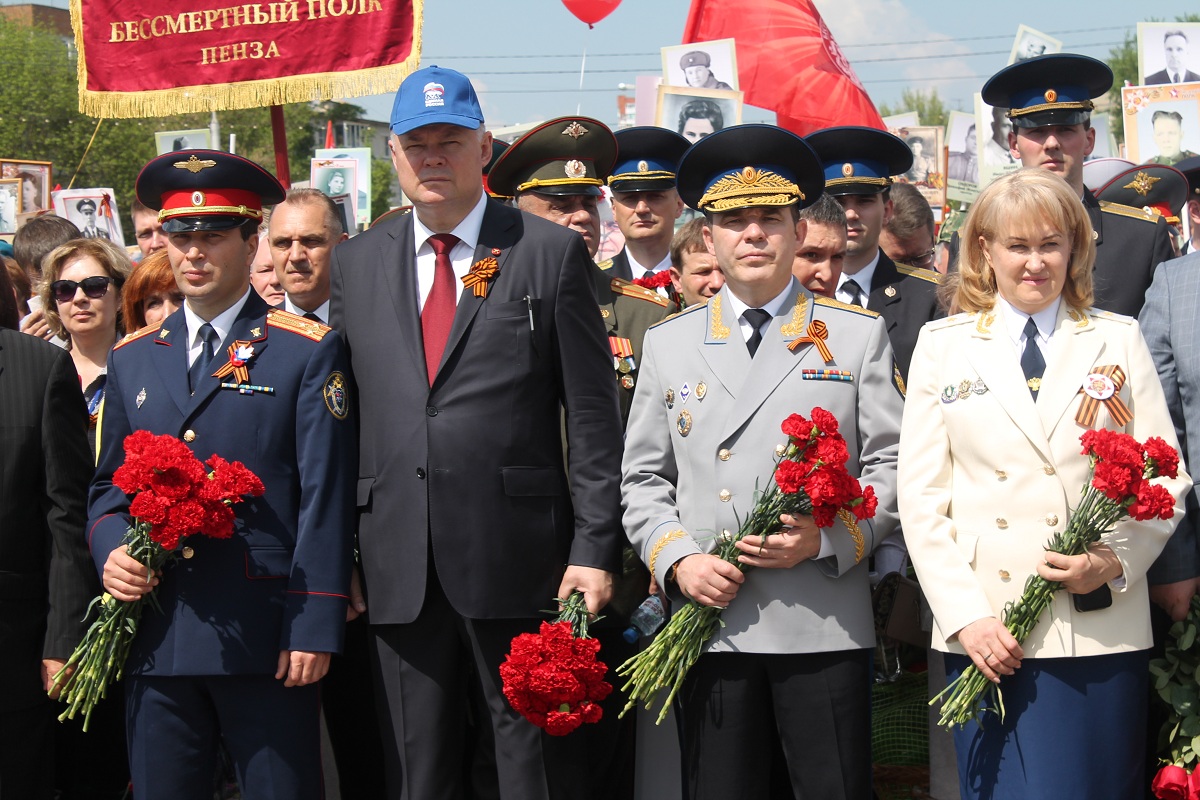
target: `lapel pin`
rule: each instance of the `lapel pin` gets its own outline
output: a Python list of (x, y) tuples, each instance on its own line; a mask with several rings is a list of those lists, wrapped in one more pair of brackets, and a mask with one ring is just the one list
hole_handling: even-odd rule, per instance
[(707, 392), (707, 387), (706, 383), (702, 381), (703, 382), (698, 383), (695, 390), (695, 395), (698, 401), (702, 401), (705, 397)]
[(262, 336), (261, 327), (256, 327), (251, 329), (251, 335), (257, 338)]
[(943, 390), (941, 396), (942, 403), (953, 403), (957, 398), (957, 391), (956, 387), (952, 385), (948, 385)]
[(692, 428), (692, 417), (687, 410), (682, 410), (677, 417), (677, 429), (682, 437), (688, 436)]
[(146, 389), (143, 387), (138, 393), (135, 399), (136, 407), (140, 409), (146, 399)]
[(164, 328), (160, 330), (159, 337), (161, 339), (166, 339), (169, 335), (170, 331)]
[(891, 298), (895, 296), (897, 292), (894, 286), (889, 285), (884, 289), (884, 293), (887, 297)]
[(684, 383), (681, 389), (679, 395), (681, 400), (685, 405), (691, 394), (691, 390), (688, 384)]
[(668, 388), (664, 394), (664, 399), (666, 404), (668, 408), (673, 408), (674, 403), (675, 399), (675, 393), (673, 388)]

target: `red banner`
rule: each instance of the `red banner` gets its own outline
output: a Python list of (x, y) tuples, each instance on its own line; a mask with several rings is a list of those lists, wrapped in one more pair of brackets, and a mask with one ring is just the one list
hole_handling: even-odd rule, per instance
[(71, 0), (70, 10), (79, 56), (80, 112), (97, 117), (136, 117), (263, 106), (392, 92), (420, 59), (422, 0), (288, 0), (227, 5), (221, 0)]
[(800, 135), (831, 126), (858, 125), (886, 129), (879, 114), (811, 0), (693, 0), (683, 36), (683, 43), (732, 38), (736, 39), (739, 86), (748, 104), (776, 111), (779, 125)]

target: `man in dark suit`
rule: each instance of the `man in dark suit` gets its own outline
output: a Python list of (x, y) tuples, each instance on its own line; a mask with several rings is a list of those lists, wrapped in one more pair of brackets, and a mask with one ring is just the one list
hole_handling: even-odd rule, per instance
[[(267, 306), (249, 287), (249, 266), (256, 250), (263, 202), (278, 203), (285, 195), (278, 181), (255, 163), (219, 151), (193, 150), (162, 155), (144, 167), (135, 185), (139, 200), (158, 213), (168, 237), (167, 252), (185, 303), (158, 327), (147, 328), (121, 342), (110, 354), (99, 463), (89, 500), (88, 542), (106, 590), (118, 600), (133, 600), (155, 587), (161, 611), (144, 613), (125, 668), (130, 767), (139, 800), (211, 798), (218, 742), (223, 741), (232, 757), (243, 797), (318, 799), (322, 794), (318, 683), (341, 645), (350, 572), (355, 446), (348, 366), (341, 340), (325, 326)], [(156, 576), (128, 555), (122, 541), (129, 523), (129, 499), (111, 480), (124, 460), (123, 439), (135, 429), (181, 437), (202, 461), (213, 455), (242, 462), (262, 480), (266, 494), (237, 506), (234, 536), (228, 539), (187, 538), (177, 560)]]
[[(67, 661), (85, 631), (84, 612), (99, 588), (82, 536), (86, 518), (87, 485), (92, 473), (92, 461), (86, 435), (88, 417), (72, 361), (65, 351), (39, 339), (0, 326), (0, 405), (6, 418), (0, 457), (0, 646), (0, 774), (0, 796), (38, 800), (54, 796), (54, 713), (47, 695), (55, 675)], [(12, 294), (6, 274), (0, 290)]]
[(911, 165), (913, 156), (905, 142), (892, 134), (870, 128), (846, 126), (826, 129), (812, 133), (806, 139), (821, 159), (825, 175), (825, 191), (839, 202), (846, 213), (848, 230), (847, 249), (842, 275), (834, 295), (836, 299), (876, 311), (884, 318), (898, 369), (898, 387), (902, 392), (917, 335), (924, 323), (942, 315), (937, 300), (937, 275), (933, 270), (897, 265), (879, 247), (880, 235), (892, 216), (891, 176), (905, 173)]
[[(460, 798), (464, 790), (464, 731), (468, 697), (482, 696), (494, 733), (498, 780), (484, 790), (508, 798), (562, 797), (589, 790), (577, 777), (583, 753), (560, 754), (571, 742), (547, 736), (512, 711), (501, 693), (497, 669), (516, 634), (535, 630), (555, 598), (581, 591), (593, 613), (608, 603), (621, 552), (618, 487), (621, 434), (611, 355), (592, 292), (587, 251), (579, 235), (486, 198), (480, 176), (493, 148), (470, 80), (453, 70), (430, 66), (408, 76), (397, 93), (391, 119), (390, 153), (402, 188), (414, 207), (334, 249), (331, 319), (348, 344), (356, 379), (361, 428), (358, 535), (377, 661), (389, 797)], [(569, 478), (564, 468), (559, 409), (565, 409)], [(583, 169), (572, 163), (560, 178)]]
[(1166, 31), (1164, 35), (1163, 49), (1166, 65), (1164, 69), (1146, 76), (1143, 81), (1143, 85), (1158, 85), (1200, 81), (1200, 75), (1188, 69), (1186, 63), (1188, 40), (1186, 33), (1180, 29)]

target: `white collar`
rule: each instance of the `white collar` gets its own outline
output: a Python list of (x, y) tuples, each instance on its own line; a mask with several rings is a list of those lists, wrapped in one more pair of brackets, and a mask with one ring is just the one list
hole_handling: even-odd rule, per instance
[(631, 251), (626, 246), (625, 250), (626, 256), (630, 263), (631, 268), (631, 272), (635, 278), (639, 278), (646, 272), (657, 273), (668, 268), (672, 265), (669, 251), (664, 258), (653, 267), (647, 267), (635, 258)]
[[(794, 277), (786, 286), (783, 291), (767, 303), (759, 307), (773, 318), (777, 316), (784, 302), (793, 290)], [(747, 305), (730, 290), (728, 294), (731, 308), (736, 318), (741, 319), (743, 313), (752, 306)]]
[(200, 317), (185, 300), (184, 305), (184, 312), (187, 325), (188, 337), (187, 341), (189, 349), (199, 346), (199, 329), (206, 322), (212, 326), (218, 336), (218, 343), (225, 341), (238, 315), (249, 297), (251, 289), (248, 285), (246, 291), (239, 300), (210, 320), (206, 320)]
[(872, 286), (873, 274), (879, 262), (882, 251), (877, 246), (875, 256), (869, 263), (856, 273), (850, 274), (843, 272), (840, 277), (836, 292), (841, 292), (843, 286), (847, 280), (853, 279), (859, 286), (863, 295), (863, 300), (865, 303), (871, 291)]
[(285, 295), (284, 307), (286, 311), (302, 316), (308, 313), (311, 313), (318, 317), (323, 324), (327, 324), (329, 318), (330, 300), (327, 300), (316, 308), (310, 311), (301, 308), (293, 302), (290, 295)]
[[(459, 239), (460, 243), (456, 247), (466, 245), (469, 249), (472, 254), (478, 244), (482, 223), (488, 200), (487, 192), (482, 192), (478, 202), (450, 233)], [(418, 214), (413, 212), (414, 234), (414, 253), (420, 253), (422, 246), (432, 248), (427, 243), (428, 238), (436, 233), (423, 224)]]
[(1048, 307), (1032, 315), (1018, 309), (1013, 306), (997, 293), (996, 300), (996, 305), (1001, 311), (1009, 337), (1019, 351), (1023, 350), (1024, 340), (1024, 328), (1028, 319), (1032, 317), (1038, 328), (1039, 346), (1048, 344), (1056, 328), (1058, 313), (1062, 300), (1061, 295)]

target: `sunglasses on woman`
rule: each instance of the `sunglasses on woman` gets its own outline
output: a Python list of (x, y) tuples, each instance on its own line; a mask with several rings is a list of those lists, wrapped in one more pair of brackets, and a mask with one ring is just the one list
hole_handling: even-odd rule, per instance
[(73, 300), (78, 289), (82, 288), (87, 297), (93, 299), (100, 299), (106, 295), (110, 284), (116, 281), (110, 276), (92, 276), (78, 282), (71, 280), (62, 280), (54, 281), (51, 285), (51, 291), (57, 303), (68, 303)]

